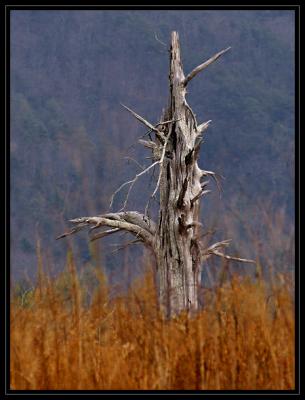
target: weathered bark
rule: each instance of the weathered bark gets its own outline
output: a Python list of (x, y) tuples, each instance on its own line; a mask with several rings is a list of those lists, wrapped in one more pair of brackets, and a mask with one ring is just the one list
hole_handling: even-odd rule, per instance
[(160, 209), (156, 245), (157, 264), (159, 269), (160, 283), (160, 296), (161, 304), (165, 305), (167, 313), (174, 314), (184, 309), (198, 308), (198, 283), (200, 268), (200, 255), (198, 239), (199, 213), (199, 198), (192, 202), (201, 191), (201, 174), (197, 163), (195, 151), (196, 140), (199, 134), (195, 117), (185, 100), (186, 89), (183, 83), (185, 78), (182, 67), (178, 34), (173, 31), (171, 46), (170, 71), (170, 92), (169, 107), (162, 119), (173, 120), (168, 126), (168, 131), (164, 135), (170, 135), (167, 150), (169, 155), (162, 164), (162, 176), (160, 186)]
[[(70, 231), (58, 237), (61, 238), (77, 232), (85, 227), (93, 225), (90, 231), (111, 226), (111, 230), (103, 230), (92, 236), (91, 241), (123, 230), (128, 231), (136, 237), (136, 242), (141, 241), (152, 250), (156, 258), (159, 287), (159, 298), (160, 304), (165, 314), (170, 317), (184, 310), (196, 310), (198, 306), (198, 289), (200, 282), (200, 270), (202, 262), (212, 254), (232, 260), (249, 262), (253, 261), (227, 256), (218, 250), (228, 245), (228, 241), (219, 242), (203, 250), (199, 238), (199, 210), (201, 197), (211, 191), (205, 189), (209, 181), (200, 182), (209, 175), (215, 178), (214, 172), (201, 170), (198, 165), (197, 161), (203, 133), (208, 127), (211, 121), (204, 122), (198, 125), (194, 114), (186, 101), (186, 87), (189, 81), (228, 50), (221, 51), (204, 63), (197, 67), (185, 78), (182, 66), (178, 33), (172, 31), (170, 55), (170, 92), (168, 106), (157, 125), (152, 124), (129, 108), (123, 106), (138, 120), (154, 133), (154, 140), (139, 140), (139, 142), (152, 151), (153, 163), (139, 173), (131, 180), (122, 184), (112, 196), (111, 205), (114, 197), (123, 187), (130, 185), (121, 212), (104, 214), (96, 217), (85, 217), (69, 221), (77, 225)], [(158, 188), (160, 193), (160, 206), (158, 222), (154, 223), (147, 215), (132, 211), (124, 211), (127, 204), (130, 191), (137, 179), (157, 165), (159, 166), (159, 175), (156, 187), (151, 197), (156, 195)]]

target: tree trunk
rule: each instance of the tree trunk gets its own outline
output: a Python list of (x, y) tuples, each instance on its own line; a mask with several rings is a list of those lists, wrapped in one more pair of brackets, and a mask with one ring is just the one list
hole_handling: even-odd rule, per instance
[(157, 263), (160, 279), (160, 300), (167, 314), (175, 314), (184, 309), (196, 309), (198, 305), (198, 281), (200, 270), (200, 260), (198, 240), (199, 210), (199, 198), (193, 202), (191, 201), (202, 191), (200, 181), (201, 175), (196, 160), (198, 152), (195, 148), (198, 135), (195, 118), (185, 99), (186, 89), (183, 82), (185, 78), (181, 62), (179, 40), (177, 32), (173, 32), (171, 41), (170, 72), (170, 91), (169, 108), (160, 121), (172, 120), (167, 129), (165, 136), (169, 135), (166, 156), (163, 163), (160, 187), (160, 207), (158, 228), (156, 234), (156, 247)]

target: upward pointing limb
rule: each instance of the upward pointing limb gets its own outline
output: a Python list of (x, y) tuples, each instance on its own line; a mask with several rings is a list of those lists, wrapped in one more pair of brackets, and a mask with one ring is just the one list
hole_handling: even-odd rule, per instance
[(200, 72), (206, 68), (211, 64), (217, 60), (220, 56), (224, 54), (229, 50), (232, 48), (230, 47), (227, 48), (217, 53), (209, 59), (192, 70), (183, 81), (183, 85), (186, 86), (189, 82), (192, 79)]

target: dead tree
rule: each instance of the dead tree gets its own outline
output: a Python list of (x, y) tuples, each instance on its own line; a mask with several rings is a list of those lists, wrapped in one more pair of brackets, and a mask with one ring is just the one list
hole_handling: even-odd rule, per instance
[[(93, 217), (85, 217), (69, 220), (75, 227), (70, 231), (58, 237), (61, 238), (74, 233), (84, 228), (91, 226), (91, 240), (95, 240), (120, 231), (127, 231), (134, 235), (136, 242), (140, 241), (152, 250), (155, 255), (159, 285), (159, 302), (166, 315), (171, 316), (176, 314), (183, 310), (193, 310), (198, 308), (198, 288), (200, 284), (201, 267), (205, 260), (212, 255), (223, 257), (230, 260), (249, 262), (253, 261), (225, 255), (223, 250), (229, 243), (228, 239), (203, 249), (199, 234), (200, 226), (199, 211), (201, 198), (211, 191), (207, 189), (209, 177), (215, 178), (215, 172), (200, 169), (197, 162), (202, 138), (211, 121), (197, 123), (196, 117), (186, 100), (187, 85), (198, 73), (202, 71), (230, 49), (223, 50), (198, 66), (185, 76), (182, 66), (178, 33), (174, 31), (171, 35), (170, 62), (170, 73), (169, 78), (170, 90), (168, 106), (163, 112), (160, 122), (154, 125), (130, 109), (124, 106), (132, 115), (149, 129), (153, 136), (152, 140), (139, 140), (139, 142), (151, 151), (153, 162), (139, 173), (131, 180), (122, 184), (112, 196), (111, 205), (115, 195), (124, 187), (128, 187), (128, 191), (123, 208), (120, 212), (103, 214)], [(125, 211), (129, 193), (137, 180), (156, 166), (160, 168), (155, 190), (150, 197), (154, 197), (159, 190), (160, 202), (159, 217), (156, 223), (149, 217), (146, 208), (144, 214), (134, 211)], [(99, 232), (92, 235), (99, 228)]]

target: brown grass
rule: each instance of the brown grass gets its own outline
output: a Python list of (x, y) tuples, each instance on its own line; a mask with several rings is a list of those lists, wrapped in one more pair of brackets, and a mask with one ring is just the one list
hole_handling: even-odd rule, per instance
[(71, 254), (68, 258), (66, 275), (53, 280), (41, 274), (37, 288), (27, 294), (27, 298), (13, 297), (11, 304), (11, 337), (10, 359), (11, 387), (15, 389), (153, 389), (198, 389), (202, 390), (251, 389), (294, 389), (294, 309), (292, 289), (282, 276), (271, 288), (262, 280), (243, 279), (236, 277), (212, 290), (207, 290), (204, 297), (205, 307), (194, 317), (183, 315), (167, 322), (159, 314), (154, 283), (151, 272), (137, 280), (129, 292), (111, 299), (104, 274), (96, 267), (95, 273), (99, 283), (88, 305), (84, 305), (84, 293)]

